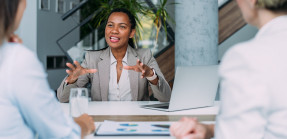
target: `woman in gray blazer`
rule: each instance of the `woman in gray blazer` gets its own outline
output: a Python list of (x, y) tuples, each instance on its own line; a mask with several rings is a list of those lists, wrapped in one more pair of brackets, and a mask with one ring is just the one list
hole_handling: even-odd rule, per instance
[(65, 71), (69, 74), (62, 82), (57, 91), (57, 96), (60, 102), (69, 102), (69, 93), (71, 88), (86, 87), (88, 83), (91, 83), (91, 97), (93, 101), (134, 101), (149, 100), (148, 85), (150, 85), (154, 95), (159, 101), (169, 101), (171, 93), (171, 89), (160, 70), (156, 61), (149, 49), (135, 49), (133, 43), (132, 39), (135, 33), (136, 21), (134, 16), (126, 9), (114, 9), (110, 14), (107, 21), (105, 31), (105, 37), (106, 41), (109, 46), (108, 48), (98, 51), (91, 51), (86, 53), (85, 58), (81, 65), (76, 61), (74, 61), (74, 65), (68, 62), (67, 65), (70, 69)]

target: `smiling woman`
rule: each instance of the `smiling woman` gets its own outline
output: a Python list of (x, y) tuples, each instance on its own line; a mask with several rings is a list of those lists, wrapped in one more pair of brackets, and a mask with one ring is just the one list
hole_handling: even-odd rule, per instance
[(105, 31), (105, 37), (106, 41), (113, 51), (113, 49), (126, 49), (128, 45), (128, 40), (134, 36), (135, 31), (136, 30), (131, 28), (131, 25), (128, 18), (129, 18), (125, 13), (119, 12), (115, 12), (111, 14), (107, 23)]
[(81, 65), (77, 61), (73, 61), (76, 66), (68, 62), (67, 65), (70, 69), (66, 71), (68, 75), (63, 81), (58, 89), (58, 97), (61, 102), (69, 102), (69, 90), (72, 88), (81, 87), (85, 87), (91, 82), (91, 97), (93, 101), (134, 101), (149, 100), (150, 93), (148, 91), (148, 84), (150, 85), (154, 95), (159, 101), (169, 101), (171, 93), (171, 90), (168, 84), (160, 70), (156, 61), (152, 55), (151, 51), (147, 49), (134, 49), (132, 39), (135, 33), (136, 23), (135, 17), (126, 9), (114, 9), (109, 15), (106, 23), (105, 32), (105, 38), (109, 47), (103, 50), (97, 51), (87, 52), (84, 60)]
[[(134, 16), (131, 13), (124, 9), (116, 9), (112, 11), (108, 17), (110, 17), (109, 18), (106, 24), (105, 34), (106, 40), (108, 40), (110, 40), (106, 37), (110, 35), (106, 33), (111, 33), (112, 30), (110, 29), (113, 29), (115, 24), (117, 24), (112, 21), (116, 21), (119, 22), (118, 25), (120, 25), (119, 29), (122, 29), (119, 31), (124, 31), (127, 36), (124, 38), (128, 38), (128, 43), (133, 49), (134, 47), (133, 39), (132, 39), (135, 34), (136, 21)], [(112, 45), (107, 41), (107, 42), (110, 47)], [(120, 21), (125, 21), (121, 23)], [(127, 42), (126, 40), (123, 42)], [(125, 44), (126, 46), (128, 45), (126, 44)], [(120, 19), (121, 18), (123, 19)]]

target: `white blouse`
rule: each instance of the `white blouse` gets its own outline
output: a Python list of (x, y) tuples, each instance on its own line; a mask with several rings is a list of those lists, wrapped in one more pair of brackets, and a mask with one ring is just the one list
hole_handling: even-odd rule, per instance
[[(122, 73), (119, 81), (117, 84), (117, 68), (116, 70), (117, 61), (113, 55), (111, 51), (110, 52), (110, 57), (111, 61), (110, 72), (109, 85), (109, 89), (108, 100), (111, 101), (131, 101), (132, 99), (131, 93), (130, 82), (129, 77), (128, 70), (124, 70), (122, 67)], [(122, 64), (123, 66), (127, 66), (128, 65), (127, 58), (127, 51), (123, 59), (122, 60)]]

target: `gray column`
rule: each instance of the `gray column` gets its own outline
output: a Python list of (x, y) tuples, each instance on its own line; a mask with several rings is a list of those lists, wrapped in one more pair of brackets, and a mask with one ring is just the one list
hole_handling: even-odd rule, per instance
[(175, 38), (175, 63), (176, 67), (179, 66), (204, 65), (214, 65), (218, 63), (217, 55), (218, 55), (217, 49), (218, 43), (218, 0), (176, 0), (177, 4), (175, 6), (175, 19), (176, 23)]

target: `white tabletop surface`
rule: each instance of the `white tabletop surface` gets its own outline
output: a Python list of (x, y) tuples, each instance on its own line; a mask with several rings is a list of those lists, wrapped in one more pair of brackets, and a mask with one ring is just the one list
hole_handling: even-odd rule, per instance
[[(89, 102), (88, 114), (91, 115), (217, 115), (219, 108), (219, 103), (218, 101), (214, 103), (214, 106), (210, 107), (200, 108), (187, 110), (171, 112), (168, 112), (153, 110), (141, 108), (140, 105), (155, 104), (161, 103), (157, 101), (92, 101), (94, 102)], [(174, 137), (168, 136), (115, 136), (93, 136), (93, 134), (90, 135), (84, 138), (89, 139), (94, 139), (92, 138), (102, 139), (115, 139), (113, 138), (120, 139), (148, 139), (146, 138), (155, 139), (175, 139)], [(66, 114), (68, 115), (69, 113), (69, 103), (61, 103), (61, 106)], [(96, 126), (97, 128), (100, 123), (101, 122), (96, 122)]]
[[(169, 136), (95, 136), (92, 134), (89, 135), (84, 138), (87, 139), (95, 139), (93, 138), (100, 139), (175, 139), (175, 137)], [(103, 122), (95, 122), (96, 127), (97, 127)], [(209, 124), (213, 124), (216, 122), (204, 122), (202, 123)]]
[[(175, 139), (174, 137), (170, 136), (95, 136), (92, 134), (89, 135), (84, 138), (87, 139), (95, 139), (93, 138), (98, 139)], [(95, 122), (96, 127), (97, 127), (103, 122)]]
[[(199, 108), (186, 110), (171, 112), (167, 112), (155, 110), (145, 109), (140, 107), (140, 105), (153, 104), (161, 103), (157, 101), (98, 101), (92, 101), (94, 102), (89, 102), (88, 111), (87, 113), (90, 115), (216, 115), (218, 112), (219, 107), (219, 103), (217, 100), (214, 104), (214, 106), (210, 107)], [(61, 105), (63, 109), (66, 114), (69, 114), (69, 103), (61, 103)]]

